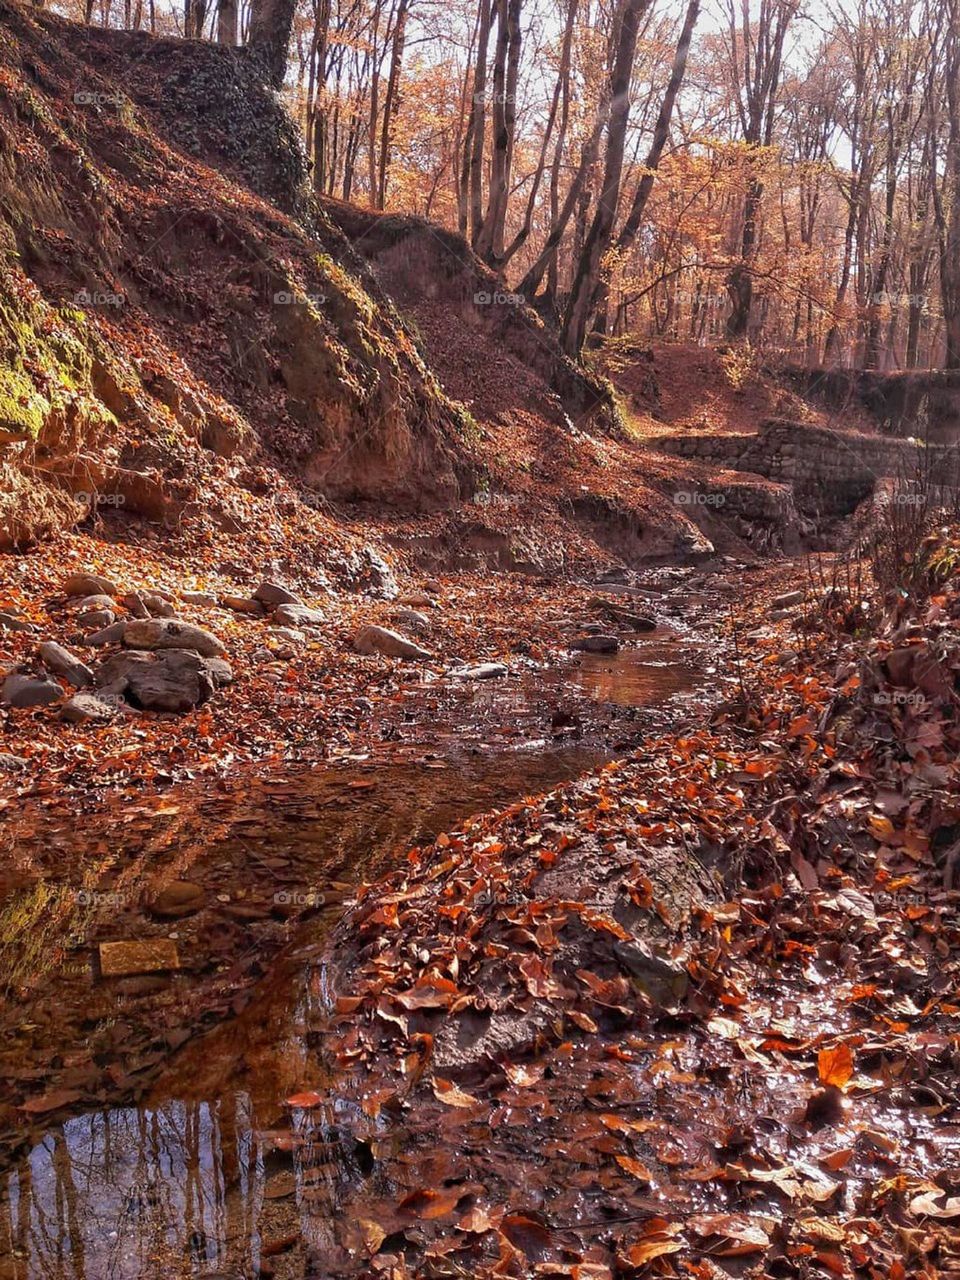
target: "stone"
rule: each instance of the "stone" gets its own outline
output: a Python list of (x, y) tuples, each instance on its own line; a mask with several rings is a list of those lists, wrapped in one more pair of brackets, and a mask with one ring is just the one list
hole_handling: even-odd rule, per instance
[(274, 620), (282, 625), (297, 628), (310, 625), (323, 625), (326, 621), (326, 616), (320, 611), (303, 605), (289, 604), (283, 604), (277, 607), (273, 615)]
[(450, 674), (451, 678), (471, 680), (479, 680), (497, 678), (508, 674), (509, 669), (505, 664), (496, 662), (489, 662), (473, 665), (467, 665), (451, 670)]
[(786, 593), (775, 598), (771, 602), (771, 609), (787, 609), (804, 601), (806, 597), (806, 593), (802, 590), (797, 590), (792, 592)]
[(225, 652), (225, 647), (217, 637), (201, 628), (178, 619), (147, 619), (128, 622), (123, 637), (123, 643), (127, 648), (150, 650), (166, 649), (191, 650), (205, 657), (222, 656)]
[(161, 918), (181, 918), (194, 914), (204, 906), (206, 899), (206, 893), (202, 886), (188, 881), (173, 881), (157, 893), (148, 904), (151, 913)]
[(149, 609), (142, 595), (136, 591), (131, 591), (124, 595), (121, 602), (126, 609), (137, 619), (144, 619), (151, 616)]
[(416, 608), (436, 608), (436, 600), (424, 592), (415, 592), (402, 595), (398, 599), (397, 603)]
[(290, 605), (303, 606), (303, 602), (298, 596), (281, 585), (269, 580), (264, 580), (253, 594), (253, 598), (259, 602), (269, 611), (275, 609), (281, 605)]
[(60, 712), (60, 719), (66, 722), (75, 724), (91, 722), (104, 722), (112, 718), (116, 711), (116, 704), (105, 701), (95, 695), (86, 693), (76, 693), (65, 703)]
[(362, 584), (369, 593), (388, 600), (396, 598), (399, 593), (399, 588), (392, 570), (383, 557), (372, 546), (365, 546), (360, 553), (361, 563), (360, 575)]
[(110, 579), (93, 573), (81, 572), (68, 577), (61, 588), (66, 596), (87, 596), (95, 594), (103, 594), (114, 598), (118, 593), (119, 589)]
[(220, 598), (220, 605), (235, 612), (251, 616), (262, 617), (265, 611), (264, 606), (256, 599), (232, 595), (225, 595)]
[(376, 653), (404, 659), (428, 659), (431, 655), (413, 641), (399, 633), (373, 624), (367, 624), (360, 629), (353, 638), (353, 647), (357, 652), (368, 655)]
[(188, 591), (180, 593), (180, 599), (184, 602), (195, 606), (208, 607), (213, 607), (217, 605), (217, 597), (213, 593), (202, 591)]
[(93, 674), (89, 667), (56, 642), (48, 641), (39, 646), (39, 656), (46, 667), (55, 674), (64, 678), (74, 687), (80, 689), (93, 683)]
[(686, 970), (681, 964), (658, 957), (638, 941), (618, 941), (613, 944), (613, 952), (622, 969), (638, 984), (645, 995), (657, 1005), (668, 1007), (674, 1005), (686, 995), (689, 984), (689, 977)]
[(258, 664), (262, 664), (274, 661), (277, 656), (272, 650), (264, 647), (259, 647), (251, 653), (251, 661)]
[(0, 612), (0, 630), (4, 630), (14, 632), (30, 632), (38, 630), (35, 625), (24, 619), (15, 616), (7, 612)]
[(63, 698), (63, 690), (59, 684), (51, 680), (14, 673), (6, 677), (0, 692), (0, 703), (15, 708), (26, 708), (50, 704)]
[(15, 755), (11, 753), (0, 752), (0, 773), (5, 772), (18, 772), (26, 768), (28, 762), (26, 758)]
[(119, 620), (85, 637), (84, 643), (91, 647), (99, 647), (122, 642), (127, 624), (125, 620)]
[(591, 653), (614, 653), (619, 650), (620, 642), (616, 636), (607, 634), (593, 634), (580, 637), (571, 643), (571, 649)]
[(298, 629), (286, 627), (277, 627), (270, 634), (270, 639), (277, 639), (292, 644), (301, 644), (306, 642), (307, 637), (304, 632)]
[(399, 625), (421, 631), (428, 630), (431, 625), (431, 621), (425, 614), (409, 608), (405, 608), (392, 615), (392, 620)]
[(180, 965), (176, 945), (172, 939), (161, 938), (152, 940), (107, 942), (99, 944), (100, 971), (103, 977), (156, 972), (179, 969)]
[(223, 687), (233, 683), (234, 675), (231, 665), (224, 658), (214, 657), (206, 659), (205, 663), (206, 669), (212, 677), (217, 687)]
[(82, 613), (100, 609), (114, 610), (117, 602), (109, 595), (102, 593), (88, 595), (74, 603), (78, 613)]
[(175, 607), (164, 595), (157, 592), (146, 592), (141, 595), (142, 601), (147, 610), (149, 616), (157, 618), (167, 618), (174, 617), (176, 613)]
[(117, 616), (111, 609), (96, 609), (81, 613), (77, 619), (78, 625), (85, 629), (102, 630), (115, 622)]
[(185, 712), (207, 701), (221, 681), (219, 675), (210, 668), (209, 660), (190, 650), (164, 649), (156, 652), (124, 651), (116, 654), (103, 663), (95, 674), (96, 684), (103, 690), (126, 694), (135, 705), (144, 709), (165, 712)]

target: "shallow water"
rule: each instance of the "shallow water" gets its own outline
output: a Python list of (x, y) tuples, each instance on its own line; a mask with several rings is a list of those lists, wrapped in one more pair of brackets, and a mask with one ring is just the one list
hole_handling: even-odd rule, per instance
[[(311, 1132), (299, 1134), (283, 1099), (320, 1081), (308, 1034), (321, 1004), (322, 971), (313, 964), (339, 911), (333, 903), (284, 929), (270, 915), (280, 893), (291, 898), (355, 879), (475, 813), (493, 809), (574, 778), (610, 755), (594, 746), (559, 743), (531, 735), (508, 751), (481, 750), (501, 722), (508, 729), (535, 704), (562, 698), (566, 691), (623, 707), (650, 707), (696, 686), (700, 678), (685, 644), (659, 634), (614, 657), (587, 655), (563, 669), (528, 673), (519, 681), (490, 681), (457, 691), (460, 720), (438, 728), (438, 758), (348, 772), (341, 769), (312, 770), (270, 786), (226, 838), (173, 865), (172, 874), (204, 884), (206, 908), (190, 920), (148, 925), (137, 902), (125, 902), (109, 924), (121, 936), (143, 936), (145, 930), (174, 937), (187, 962), (169, 981), (184, 1007), (210, 984), (220, 932), (243, 927), (264, 971), (244, 969), (245, 998), (202, 1035), (192, 1025), (179, 1051), (165, 1055), (140, 1106), (105, 1107), (39, 1124), (33, 1144), (0, 1170), (0, 1280), (127, 1280), (304, 1275), (304, 1247), (323, 1248), (325, 1230), (351, 1184), (362, 1180), (369, 1152), (339, 1140), (336, 1115), (311, 1113)], [(84, 1008), (88, 1023), (122, 1019), (135, 1019), (136, 996), (118, 995), (88, 966), (80, 966), (69, 980), (52, 975), (54, 1009)], [(480, 721), (463, 716), (464, 707), (483, 713)], [(70, 1058), (69, 1030), (60, 1049)]]

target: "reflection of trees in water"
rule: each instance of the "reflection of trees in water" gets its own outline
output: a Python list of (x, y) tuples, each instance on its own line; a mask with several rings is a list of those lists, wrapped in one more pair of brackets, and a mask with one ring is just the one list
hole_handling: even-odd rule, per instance
[(19, 1280), (48, 1277), (61, 1280), (165, 1280), (215, 1266), (253, 1267), (259, 1246), (256, 1230), (263, 1199), (264, 1144), (258, 1139), (248, 1098), (240, 1093), (215, 1104), (175, 1102), (156, 1110), (125, 1109), (81, 1116), (53, 1129), (0, 1184), (0, 1254), (16, 1260), (11, 1276)]

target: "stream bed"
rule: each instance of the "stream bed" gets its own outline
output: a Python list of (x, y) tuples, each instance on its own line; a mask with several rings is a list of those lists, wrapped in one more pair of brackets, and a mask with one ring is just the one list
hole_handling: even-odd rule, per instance
[[(5, 918), (20, 920), (19, 948), (5, 938), (0, 961), (21, 992), (15, 1035), (0, 1057), (0, 1071), (21, 1086), (43, 1077), (48, 1092), (35, 1102), (0, 1111), (0, 1248), (0, 1280), (168, 1280), (303, 1276), (307, 1249), (322, 1249), (325, 1227), (338, 1211), (343, 1185), (368, 1176), (371, 1152), (340, 1142), (334, 1113), (306, 1140), (291, 1127), (287, 1096), (320, 1083), (308, 1029), (322, 1006), (322, 971), (316, 961), (354, 883), (477, 812), (496, 809), (574, 778), (612, 756), (621, 743), (582, 734), (585, 705), (638, 712), (637, 730), (656, 725), (658, 706), (674, 720), (703, 683), (705, 658), (700, 645), (660, 632), (612, 657), (588, 655), (566, 666), (457, 690), (455, 715), (433, 726), (431, 751), (390, 764), (355, 760), (266, 782), (244, 794), (242, 810), (219, 824), (211, 803), (206, 844), (197, 848), (175, 830), (154, 849), (162, 869), (152, 872), (134, 828), (126, 857), (121, 833), (107, 841), (109, 877), (84, 898), (85, 919), (78, 921), (77, 892), (58, 898), (48, 883), (22, 885), (4, 903)], [(120, 936), (175, 945), (179, 965), (171, 974), (103, 976), (92, 959), (99, 941)], [(146, 913), (132, 886), (150, 874), (153, 888), (188, 883), (200, 896), (185, 913)], [(496, 750), (498, 729), (511, 734), (510, 746)]]

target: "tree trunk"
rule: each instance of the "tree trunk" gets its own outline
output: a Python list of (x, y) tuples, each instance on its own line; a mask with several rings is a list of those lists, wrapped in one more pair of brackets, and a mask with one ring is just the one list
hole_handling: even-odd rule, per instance
[(603, 181), (596, 211), (580, 256), (563, 323), (562, 344), (568, 355), (578, 359), (582, 348), (600, 274), (602, 259), (609, 247), (619, 200), (626, 132), (629, 118), (630, 101), (629, 94), (640, 20), (652, 0), (623, 0), (618, 14), (616, 51), (610, 85), (610, 113)]
[(238, 7), (237, 0), (218, 0), (217, 17), (217, 39), (218, 43), (236, 47), (238, 41)]
[(253, 0), (250, 18), (248, 45), (251, 53), (261, 66), (269, 84), (278, 90), (282, 87), (286, 72), (289, 46), (297, 0)]

